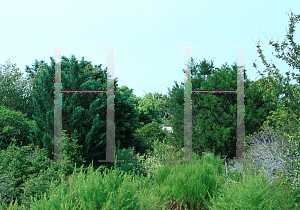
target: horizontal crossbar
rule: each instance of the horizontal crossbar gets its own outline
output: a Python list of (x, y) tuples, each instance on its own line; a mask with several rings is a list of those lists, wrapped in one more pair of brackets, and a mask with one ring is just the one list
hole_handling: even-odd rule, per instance
[[(75, 90), (71, 91), (60, 91), (63, 93), (75, 93), (73, 92), (80, 93), (105, 93), (108, 91), (102, 91), (90, 90), (86, 90), (78, 91)], [(115, 90), (114, 92), (116, 92)]]
[(202, 93), (237, 93), (237, 91), (232, 91), (220, 90), (216, 90), (214, 91), (192, 91), (194, 94), (195, 92)]
[[(67, 90), (65, 91), (60, 91), (63, 93), (75, 93), (73, 92), (80, 93), (105, 93), (108, 91), (104, 91), (88, 90), (79, 90), (81, 91), (73, 90)], [(199, 93), (237, 93), (237, 91), (227, 91), (223, 90), (207, 91), (196, 91), (196, 90), (194, 91), (193, 89), (192, 93), (198, 92)], [(115, 90), (114, 92), (116, 92)]]

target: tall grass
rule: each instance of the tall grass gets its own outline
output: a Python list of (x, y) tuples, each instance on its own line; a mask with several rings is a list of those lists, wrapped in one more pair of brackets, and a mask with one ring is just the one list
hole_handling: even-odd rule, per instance
[[(61, 176), (62, 184), (55, 188), (52, 184), (49, 194), (45, 194), (37, 198), (31, 198), (30, 210), (50, 210), (58, 209), (62, 210), (79, 209), (179, 209), (189, 209), (290, 209), (294, 208), (294, 200), (288, 187), (280, 184), (281, 178), (271, 184), (263, 174), (250, 174), (226, 173), (220, 158), (208, 153), (200, 158), (201, 162), (187, 162), (174, 167), (167, 163), (155, 171), (153, 180), (147, 177), (138, 176), (132, 173), (125, 172), (118, 169), (115, 162), (113, 171), (101, 167), (94, 171), (92, 164), (87, 170), (87, 174), (85, 174), (81, 167), (79, 173), (74, 173), (66, 183)], [(15, 206), (11, 205), (6, 209), (23, 209), (23, 207)]]
[[(128, 163), (123, 167), (117, 167), (116, 161), (112, 170), (102, 166), (94, 171), (92, 163), (86, 170), (82, 165), (78, 171), (75, 165), (73, 174), (67, 178), (62, 173), (60, 185), (55, 185), (52, 179), (48, 192), (30, 198), (30, 202), (26, 203), (22, 200), (22, 205), (18, 205), (16, 201), (9, 204), (2, 203), (0, 209), (29, 209), (36, 210), (59, 209), (63, 210), (76, 209), (179, 209), (290, 209), (296, 209), (295, 202), (292, 191), (285, 176), (274, 176), (273, 168), (279, 168), (272, 163), (272, 167), (261, 159), (267, 158), (269, 153), (264, 152), (265, 156), (257, 155), (264, 144), (259, 145), (251, 155), (246, 155), (244, 160), (240, 163), (227, 167), (226, 156), (223, 160), (218, 156), (213, 156), (214, 152), (205, 154), (200, 157), (193, 152), (193, 160), (202, 160), (198, 162), (186, 162), (174, 164), (174, 159), (178, 159), (180, 153), (179, 160), (183, 160), (183, 153), (169, 152), (172, 148), (166, 144), (156, 141), (154, 151), (143, 163), (146, 176), (138, 175), (135, 170), (123, 171)], [(260, 159), (254, 161), (260, 163), (255, 166), (251, 160), (255, 157)], [(159, 162), (158, 157), (164, 157), (165, 163)], [(156, 163), (156, 167), (149, 167), (152, 163)]]

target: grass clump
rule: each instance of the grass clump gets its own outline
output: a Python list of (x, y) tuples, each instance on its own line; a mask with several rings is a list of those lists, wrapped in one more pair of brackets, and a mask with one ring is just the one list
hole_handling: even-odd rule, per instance
[[(79, 174), (72, 176), (66, 185), (63, 181), (62, 185), (57, 188), (52, 187), (49, 196), (44, 195), (44, 197), (39, 199), (39, 201), (35, 200), (32, 202), (31, 209), (110, 209), (159, 209), (158, 202), (159, 204), (159, 198), (154, 195), (150, 192), (140, 187), (146, 185), (147, 187), (146, 181), (135, 175), (128, 174), (115, 168), (114, 170), (108, 170), (105, 166), (102, 174), (100, 171), (102, 167), (100, 167), (95, 171), (94, 171), (92, 166), (87, 169), (87, 174), (83, 173), (82, 167)], [(143, 191), (143, 195), (139, 194)]]
[(272, 183), (268, 182), (270, 181), (263, 172), (262, 172), (257, 175), (247, 174), (243, 174), (243, 179), (239, 182), (231, 182), (227, 185), (222, 188), (217, 196), (211, 198), (211, 203), (209, 209), (213, 210), (218, 209), (224, 209), (228, 210), (233, 209), (295, 209), (295, 205), (291, 190), (288, 186), (281, 184), (283, 180), (282, 178), (277, 179)]
[[(166, 209), (175, 209), (179, 207), (187, 209), (201, 209), (209, 204), (209, 195), (214, 195), (221, 187), (225, 182), (223, 174), (223, 170), (222, 161), (220, 158), (216, 157), (211, 154), (209, 154), (202, 157), (200, 162), (186, 162), (179, 166), (175, 168), (170, 166), (170, 164), (158, 169), (154, 176), (155, 180), (156, 187), (160, 195), (166, 204)], [(197, 160), (200, 160), (198, 156)]]

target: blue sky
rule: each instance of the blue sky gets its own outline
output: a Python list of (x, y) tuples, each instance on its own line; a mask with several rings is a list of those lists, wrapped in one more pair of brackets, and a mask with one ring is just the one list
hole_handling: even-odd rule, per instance
[[(120, 86), (125, 85), (133, 89), (135, 95), (142, 96), (149, 92), (168, 93), (168, 86), (171, 90), (175, 80), (179, 83), (184, 81), (184, 50), (175, 47), (201, 47), (192, 51), (193, 58), (198, 62), (204, 58), (209, 60), (214, 59), (215, 66), (219, 67), (226, 62), (230, 65), (237, 60), (237, 50), (227, 48), (230, 47), (254, 47), (245, 51), (245, 66), (248, 76), (252, 81), (262, 78), (251, 64), (257, 59), (258, 69), (262, 72), (265, 68), (258, 57), (256, 46), (252, 39), (256, 42), (260, 39), (263, 52), (269, 62), (273, 61), (283, 75), (288, 70), (298, 74), (298, 70), (294, 70), (284, 62), (272, 56), (271, 52), (275, 52), (273, 47), (268, 45), (268, 38), (281, 43), (285, 38), (288, 27), (290, 10), (295, 14), (300, 14), (299, 1), (276, 1), (272, 0), (258, 1), (215, 1), (211, 0), (185, 1), (164, 1), (160, 0), (142, 1), (131, 0), (127, 1), (63, 1), (33, 1), (11, 0), (0, 2), (0, 23), (2, 31), (0, 41), (0, 64), (5, 64), (6, 59), (11, 59), (21, 71), (25, 73), (25, 65), (31, 66), (36, 59), (50, 63), (50, 56), (54, 56), (54, 50), (47, 50), (48, 47), (70, 47), (70, 50), (62, 50), (62, 55), (69, 57), (73, 54), (80, 60), (82, 56), (94, 64), (107, 66), (106, 49), (99, 50), (98, 47), (124, 47), (115, 51), (115, 75), (118, 79)], [(296, 29), (294, 37), (296, 43), (300, 43), (299, 24), (296, 24)]]

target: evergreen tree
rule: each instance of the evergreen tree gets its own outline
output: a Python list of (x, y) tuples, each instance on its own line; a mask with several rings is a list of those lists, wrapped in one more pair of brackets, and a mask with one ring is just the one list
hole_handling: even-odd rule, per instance
[[(208, 151), (213, 152), (215, 149), (215, 155), (220, 154), (223, 156), (227, 154), (229, 159), (236, 156), (237, 102), (237, 94), (229, 93), (192, 93), (192, 109), (193, 141), (192, 145), (193, 151), (200, 155), (204, 152)], [(192, 74), (192, 90), (224, 90), (233, 91), (237, 90), (237, 65), (235, 64), (230, 67), (226, 64), (219, 68), (214, 68), (213, 63), (208, 63), (205, 59), (199, 64), (193, 65)], [(245, 136), (251, 134), (259, 128), (263, 123), (271, 110), (275, 110), (275, 107), (271, 106), (263, 100), (261, 92), (255, 84), (246, 78), (245, 85)], [(169, 91), (170, 99), (167, 101), (170, 108), (170, 114), (173, 116), (170, 123), (174, 131), (173, 135), (176, 140), (172, 145), (183, 147), (184, 143), (184, 82), (179, 86), (176, 82), (174, 87)], [(204, 71), (208, 74), (206, 79), (203, 78)]]
[[(62, 127), (71, 138), (78, 140), (78, 144), (83, 146), (80, 153), (86, 161), (85, 167), (93, 161), (95, 168), (105, 163), (98, 163), (98, 160), (106, 160), (106, 119), (107, 97), (105, 93), (62, 93)], [(51, 61), (50, 67), (42, 61), (40, 62), (36, 61), (31, 70), (28, 66), (26, 70), (31, 78), (32, 84), (32, 90), (34, 105), (34, 119), (37, 125), (35, 129), (34, 134), (30, 135), (30, 140), (41, 148), (47, 148), (49, 157), (53, 159), (54, 147), (53, 141), (54, 137), (54, 87), (53, 82), (55, 67), (54, 59), (50, 57)], [(84, 60), (84, 57), (79, 63), (74, 56), (69, 59), (62, 55), (62, 90), (107, 90), (107, 69), (102, 70), (101, 65), (97, 66), (92, 66), (90, 62)], [(120, 148), (128, 148), (136, 144), (132, 135), (135, 129), (141, 127), (138, 118), (132, 95), (132, 90), (126, 87), (118, 88), (117, 79), (115, 81), (115, 135), (116, 145), (120, 143)]]

